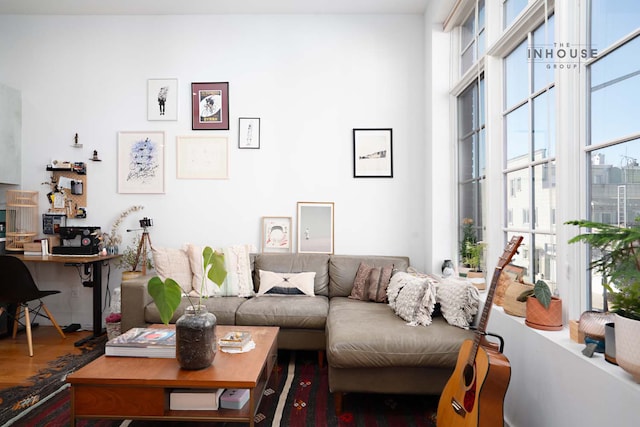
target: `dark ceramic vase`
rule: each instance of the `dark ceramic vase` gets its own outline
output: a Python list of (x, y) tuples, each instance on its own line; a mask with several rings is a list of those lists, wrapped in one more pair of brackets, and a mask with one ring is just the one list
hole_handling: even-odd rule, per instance
[(209, 367), (213, 362), (217, 348), (216, 335), (216, 318), (214, 314), (208, 312), (206, 306), (201, 305), (195, 307), (191, 306), (186, 309), (184, 313), (176, 322), (176, 357), (182, 369), (191, 370), (197, 370)]

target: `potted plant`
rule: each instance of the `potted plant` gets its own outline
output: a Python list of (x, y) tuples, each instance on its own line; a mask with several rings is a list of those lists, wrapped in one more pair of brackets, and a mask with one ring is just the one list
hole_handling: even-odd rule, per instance
[[(207, 246), (203, 250), (203, 275), (198, 299), (195, 305), (186, 292), (191, 305), (185, 309), (184, 313), (176, 322), (176, 357), (182, 368), (191, 370), (202, 369), (210, 366), (214, 359), (217, 346), (215, 331), (216, 319), (214, 313), (209, 313), (202, 301), (205, 284), (207, 278), (221, 287), (227, 275), (223, 254), (217, 252)], [(154, 276), (148, 282), (148, 291), (157, 306), (162, 321), (166, 326), (172, 318), (181, 301), (183, 290), (175, 280), (168, 278), (164, 281), (159, 276)]]
[(462, 263), (464, 267), (470, 268), (469, 261), (473, 256), (471, 252), (473, 247), (477, 244), (477, 238), (476, 231), (473, 226), (474, 222), (472, 218), (464, 218), (462, 222), (462, 239), (460, 243), (460, 258)]
[(520, 294), (517, 299), (521, 302), (526, 302), (526, 311), (525, 324), (535, 329), (548, 330), (562, 330), (562, 303), (561, 299), (553, 295), (547, 283), (542, 280), (537, 280), (533, 288), (525, 291)]
[(640, 382), (640, 317), (640, 217), (636, 217), (634, 225), (627, 227), (619, 227), (614, 225), (585, 220), (568, 221), (566, 224), (589, 229), (591, 231), (580, 234), (569, 240), (569, 243), (583, 242), (589, 244), (594, 252), (595, 256), (590, 264), (590, 268), (600, 273), (603, 278), (603, 285), (607, 292), (607, 299), (616, 315), (615, 323), (616, 359), (618, 364), (633, 376), (636, 381)]

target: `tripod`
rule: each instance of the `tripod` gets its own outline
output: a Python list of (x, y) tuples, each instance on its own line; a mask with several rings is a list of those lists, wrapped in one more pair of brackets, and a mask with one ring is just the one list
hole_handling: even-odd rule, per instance
[[(143, 232), (138, 245), (135, 261), (132, 270), (135, 271), (140, 261), (140, 257), (142, 254), (142, 261), (141, 270), (143, 275), (146, 275), (147, 263), (147, 242), (150, 248), (151, 246), (151, 242), (147, 227), (143, 227)], [(132, 231), (131, 229), (126, 231)]]

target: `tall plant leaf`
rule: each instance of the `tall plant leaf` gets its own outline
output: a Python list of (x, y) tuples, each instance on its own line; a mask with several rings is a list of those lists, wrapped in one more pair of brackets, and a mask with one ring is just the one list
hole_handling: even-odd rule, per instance
[(148, 281), (148, 292), (154, 300), (159, 312), (161, 320), (165, 325), (168, 325), (175, 311), (179, 305), (181, 300), (182, 288), (172, 279), (168, 277), (164, 283), (158, 276), (155, 276)]

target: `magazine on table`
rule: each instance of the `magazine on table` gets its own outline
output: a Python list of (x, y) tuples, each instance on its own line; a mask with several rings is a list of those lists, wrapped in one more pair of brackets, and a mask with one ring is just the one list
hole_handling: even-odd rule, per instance
[(105, 355), (110, 356), (152, 357), (167, 358), (175, 357), (176, 338), (174, 329), (146, 328), (133, 328), (123, 334), (108, 341), (105, 347)]

